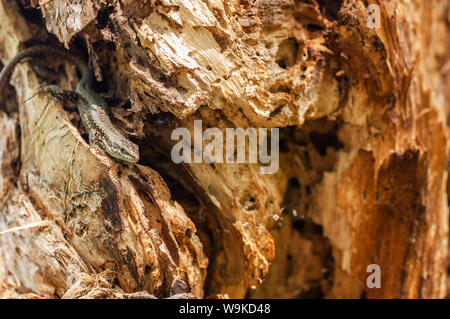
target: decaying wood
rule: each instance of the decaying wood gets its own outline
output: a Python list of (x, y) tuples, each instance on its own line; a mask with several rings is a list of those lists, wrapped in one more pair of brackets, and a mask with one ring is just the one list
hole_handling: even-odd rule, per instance
[[(75, 0), (0, 0), (0, 56), (4, 64), (25, 46), (41, 41), (63, 46), (88, 59), (101, 90), (113, 92), (111, 104), (115, 125), (141, 145), (140, 165), (122, 165), (90, 147), (76, 111), (38, 91), (42, 84), (27, 62), (18, 66), (2, 96), (1, 131), (0, 296), (27, 298), (125, 298), (128, 293), (145, 291), (158, 297), (168, 297), (173, 280), (182, 279), (195, 296), (281, 298), (329, 297), (440, 298), (447, 296), (448, 238), (448, 183), (450, 103), (450, 17), (448, 0), (413, 1), (309, 0), (165, 0), (161, 1)], [(261, 175), (258, 164), (202, 163), (175, 165), (170, 157), (172, 130), (180, 126), (193, 130), (193, 120), (202, 120), (204, 127), (231, 128), (280, 128), (280, 168), (276, 174)], [(73, 68), (48, 61), (59, 85), (73, 89), (78, 79)], [(374, 290), (366, 287), (367, 265), (381, 265), (382, 287)], [(378, 4), (381, 9), (381, 28), (367, 27), (367, 4)]]

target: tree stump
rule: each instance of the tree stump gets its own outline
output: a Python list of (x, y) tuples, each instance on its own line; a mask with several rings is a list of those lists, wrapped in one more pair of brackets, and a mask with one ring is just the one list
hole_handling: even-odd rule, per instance
[[(448, 0), (413, 1), (351, 0), (164, 0), (160, 1), (104, 0), (0, 0), (0, 58), (4, 65), (21, 50), (38, 42), (64, 48), (87, 61), (97, 81), (95, 90), (107, 97), (114, 126), (140, 146), (141, 159), (138, 164), (121, 163), (90, 146), (76, 108), (39, 90), (48, 81), (73, 90), (80, 78), (72, 64), (41, 57), (37, 63), (48, 68), (52, 79), (43, 79), (28, 62), (18, 65), (2, 95), (0, 118), (0, 298), (126, 298), (135, 293), (147, 293), (162, 299), (170, 295), (174, 282), (185, 282), (185, 292), (200, 298), (443, 298), (447, 296), (449, 202), (450, 20)], [(272, 174), (261, 174), (261, 163), (194, 162), (175, 163), (171, 154), (178, 141), (173, 139), (174, 129), (184, 128), (194, 137), (197, 122), (224, 134), (229, 128), (279, 130), (279, 168)], [(379, 287), (370, 286), (372, 268), (380, 272)]]

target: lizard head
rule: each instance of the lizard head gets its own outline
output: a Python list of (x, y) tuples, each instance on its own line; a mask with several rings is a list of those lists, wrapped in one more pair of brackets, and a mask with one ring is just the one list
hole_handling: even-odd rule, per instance
[(111, 156), (116, 159), (132, 163), (137, 163), (139, 160), (139, 149), (138, 145), (137, 145), (118, 133), (119, 134), (115, 134), (114, 138), (104, 144), (104, 150)]

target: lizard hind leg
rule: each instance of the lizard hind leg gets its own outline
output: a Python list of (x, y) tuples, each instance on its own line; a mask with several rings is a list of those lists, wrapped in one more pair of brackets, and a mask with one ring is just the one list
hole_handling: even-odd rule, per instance
[[(78, 109), (82, 121), (82, 115), (79, 109), (82, 109), (81, 105), (83, 105), (87, 103), (83, 96), (82, 96), (76, 92), (70, 90), (64, 89), (56, 85), (48, 85), (42, 86), (39, 90), (40, 92), (44, 92), (50, 95), (51, 98), (60, 102), (62, 101), (67, 102), (74, 108)], [(89, 142), (92, 139), (89, 128), (87, 130), (89, 137)], [(63, 105), (66, 106), (68, 105)]]
[(63, 100), (71, 102), (75, 104), (76, 104), (83, 100), (83, 98), (77, 93), (73, 91), (64, 89), (56, 85), (48, 85), (41, 87), (41, 89), (40, 90), (45, 92), (49, 94), (52, 98), (59, 100)]

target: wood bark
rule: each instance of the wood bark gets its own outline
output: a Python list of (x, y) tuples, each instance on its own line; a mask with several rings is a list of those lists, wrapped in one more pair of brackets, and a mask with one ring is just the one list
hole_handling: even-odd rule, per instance
[[(140, 146), (141, 160), (137, 165), (120, 163), (89, 146), (77, 112), (63, 101), (58, 101), (39, 91), (44, 81), (27, 62), (20, 64), (12, 75), (9, 87), (3, 90), (0, 118), (0, 298), (126, 298), (131, 293), (145, 291), (160, 298), (169, 296), (172, 282), (179, 278), (197, 298), (443, 298), (447, 296), (448, 269), (449, 207), (450, 39), (449, 0), (368, 0), (149, 0), (0, 0), (0, 57), (3, 65), (22, 49), (37, 42), (63, 46), (88, 61), (97, 81), (96, 90), (108, 96), (114, 124)], [(262, 176), (259, 164), (202, 163), (176, 164), (171, 159), (173, 129), (183, 126), (193, 132), (193, 120), (202, 120), (203, 128), (280, 128), (280, 167), (276, 174)], [(80, 77), (71, 65), (43, 58), (41, 62), (51, 70), (53, 83), (72, 90)], [(381, 271), (381, 289), (367, 287), (368, 265), (379, 264)], [(380, 6), (381, 26), (375, 29), (367, 24), (369, 4)]]

